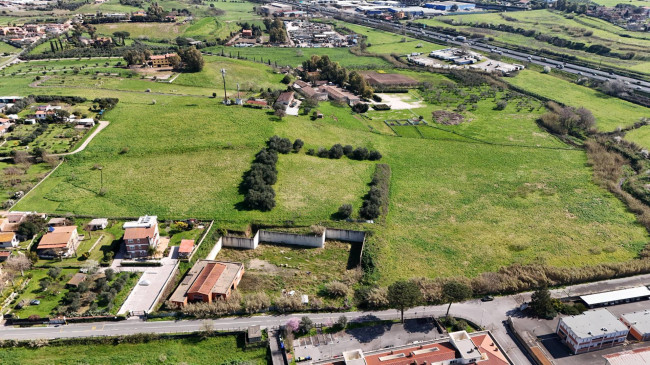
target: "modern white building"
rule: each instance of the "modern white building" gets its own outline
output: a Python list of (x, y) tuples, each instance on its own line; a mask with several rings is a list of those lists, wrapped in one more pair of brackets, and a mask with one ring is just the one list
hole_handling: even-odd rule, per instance
[(575, 354), (598, 350), (603, 348), (607, 348), (623, 344), (629, 332), (628, 328), (612, 314), (606, 309), (597, 309), (584, 312), (585, 313), (579, 315), (560, 318), (556, 331), (562, 340), (570, 349)]
[(629, 328), (631, 335), (635, 338), (640, 341), (645, 341), (650, 340), (650, 310), (645, 310), (629, 313), (623, 314), (620, 318), (623, 323)]
[(580, 296), (580, 298), (587, 306), (591, 308), (622, 303), (625, 303), (642, 300), (650, 298), (650, 290), (645, 286), (636, 287), (588, 295)]

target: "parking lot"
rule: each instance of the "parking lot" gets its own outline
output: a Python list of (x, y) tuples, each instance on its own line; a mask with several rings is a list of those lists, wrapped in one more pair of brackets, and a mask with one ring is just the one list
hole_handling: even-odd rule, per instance
[[(538, 341), (553, 357), (556, 364), (561, 365), (581, 365), (604, 364), (603, 355), (610, 354), (633, 349), (650, 346), (649, 342), (638, 343), (635, 341), (630, 341), (630, 336), (624, 345), (592, 352), (576, 355), (571, 354), (568, 348), (555, 333), (560, 318), (565, 315), (561, 315), (551, 320), (545, 320), (529, 317), (518, 317), (513, 319), (519, 329), (527, 331), (536, 337)], [(650, 301), (645, 300), (631, 303), (610, 306), (606, 308), (614, 315), (618, 317), (622, 314), (632, 312), (650, 309)]]
[(424, 319), (416, 319), (412, 320), (406, 320), (404, 324), (396, 323), (350, 329), (333, 334), (320, 334), (313, 336), (299, 338), (294, 341), (295, 357), (310, 357), (314, 360), (319, 360), (323, 358), (328, 358), (352, 349), (360, 349), (364, 351), (403, 345), (417, 341), (431, 340), (442, 337), (431, 320)]

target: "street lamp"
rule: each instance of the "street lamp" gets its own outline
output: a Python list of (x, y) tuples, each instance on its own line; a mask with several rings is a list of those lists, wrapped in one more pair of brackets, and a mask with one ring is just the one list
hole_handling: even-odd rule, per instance
[(226, 69), (224, 68), (222, 68), (221, 71), (222, 76), (224, 85), (224, 105), (227, 101), (226, 86)]

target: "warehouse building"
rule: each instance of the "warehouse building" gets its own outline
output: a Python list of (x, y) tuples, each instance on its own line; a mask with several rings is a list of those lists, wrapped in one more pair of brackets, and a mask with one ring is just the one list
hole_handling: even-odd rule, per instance
[(623, 303), (627, 303), (642, 300), (650, 299), (650, 290), (644, 286), (637, 287), (612, 291), (588, 295), (580, 296), (580, 299), (590, 308), (600, 307), (609, 305), (613, 305)]

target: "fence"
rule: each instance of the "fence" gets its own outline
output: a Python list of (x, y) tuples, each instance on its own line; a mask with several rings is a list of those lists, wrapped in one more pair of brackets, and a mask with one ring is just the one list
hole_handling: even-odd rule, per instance
[(211, 231), (214, 221), (211, 221), (207, 228), (205, 229), (203, 234), (201, 238), (196, 246), (193, 250), (188, 258), (182, 260), (187, 262), (191, 261), (193, 257), (199, 249), (203, 242)]
[(325, 239), (349, 242), (353, 242), (364, 243), (366, 234), (364, 231), (360, 231), (340, 229), (327, 228), (325, 234)]
[(220, 237), (210, 252), (206, 257), (207, 260), (214, 260), (220, 251), (223, 246), (223, 238), (225, 237)]

